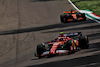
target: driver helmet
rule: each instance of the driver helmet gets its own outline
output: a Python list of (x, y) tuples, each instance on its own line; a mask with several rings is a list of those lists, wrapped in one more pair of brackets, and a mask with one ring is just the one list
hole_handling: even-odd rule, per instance
[(62, 34), (64, 34), (64, 32), (60, 32), (60, 36)]
[(64, 37), (64, 32), (60, 32), (60, 36), (63, 37)]

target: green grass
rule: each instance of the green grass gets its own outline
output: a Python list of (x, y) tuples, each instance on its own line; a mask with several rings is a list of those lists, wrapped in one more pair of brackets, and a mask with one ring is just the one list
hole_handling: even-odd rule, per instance
[(72, 0), (70, 1), (75, 2), (79, 1), (81, 0)]
[(95, 14), (100, 15), (100, 0), (71, 0), (80, 10), (85, 9), (87, 9), (92, 10)]

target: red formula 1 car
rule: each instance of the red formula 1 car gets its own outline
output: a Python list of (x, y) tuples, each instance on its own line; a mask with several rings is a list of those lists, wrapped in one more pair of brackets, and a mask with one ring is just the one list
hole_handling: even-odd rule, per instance
[(85, 22), (86, 18), (86, 17), (84, 13), (81, 13), (77, 12), (77, 10), (74, 11), (72, 10), (70, 11), (65, 11), (64, 10), (63, 15), (60, 15), (60, 19), (62, 23), (65, 23), (69, 21), (75, 21), (84, 20)]
[[(89, 43), (88, 37), (86, 36), (82, 36), (82, 33), (80, 32), (76, 32), (78, 33), (71, 33), (65, 34), (67, 33), (60, 34), (60, 36), (54, 40), (49, 42), (42, 43), (38, 45), (37, 46), (35, 53), (35, 56), (40, 58), (45, 56), (48, 57), (55, 55), (64, 54), (69, 54), (77, 51), (84, 48), (89, 48), (88, 41)], [(76, 39), (77, 37), (75, 36), (79, 36), (78, 39)]]

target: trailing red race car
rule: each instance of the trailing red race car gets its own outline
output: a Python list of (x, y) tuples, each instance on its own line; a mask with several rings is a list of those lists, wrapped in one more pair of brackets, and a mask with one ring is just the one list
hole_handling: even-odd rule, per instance
[(65, 23), (69, 21), (77, 21), (81, 20), (85, 21), (86, 19), (86, 17), (84, 13), (80, 13), (76, 11), (78, 10), (73, 11), (73, 10), (69, 11), (65, 11), (64, 10), (63, 15), (60, 15), (60, 19), (62, 23)]
[[(44, 57), (44, 56), (49, 57), (55, 55), (64, 54), (68, 54), (73, 53), (81, 49), (85, 48), (89, 48), (89, 44), (88, 46), (89, 41), (87, 36), (82, 36), (82, 33), (80, 32), (76, 32), (78, 33), (67, 33), (69, 34), (64, 33), (60, 34), (60, 36), (54, 40), (52, 41), (47, 42), (39, 44), (40, 45), (37, 45), (35, 53), (35, 56), (39, 58)], [(78, 40), (76, 39), (77, 37), (75, 36), (78, 36)]]

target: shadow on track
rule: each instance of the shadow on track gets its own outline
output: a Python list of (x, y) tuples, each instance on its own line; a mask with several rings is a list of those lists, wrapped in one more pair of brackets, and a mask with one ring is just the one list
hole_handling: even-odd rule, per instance
[(100, 31), (99, 33), (95, 33), (93, 34), (87, 35), (89, 38), (89, 40), (93, 40), (100, 39)]
[(92, 26), (84, 27), (73, 28), (60, 30), (51, 31), (43, 32), (44, 33), (52, 33), (61, 31), (65, 31), (76, 30), (80, 30), (93, 29), (99, 29), (100, 27), (100, 25), (96, 25)]
[[(68, 60), (64, 60), (52, 62), (45, 63), (43, 64), (36, 65), (24, 66), (27, 67), (99, 67), (100, 65), (100, 58), (99, 60), (100, 56), (100, 52), (96, 52), (98, 53), (94, 53), (93, 55), (89, 56), (81, 57)], [(86, 53), (90, 52), (89, 53), (91, 52), (100, 51), (100, 42), (91, 44), (93, 46), (89, 49), (95, 48), (97, 50), (90, 50), (87, 52)], [(72, 63), (72, 64), (71, 65), (71, 63)]]
[(90, 44), (94, 47), (91, 48), (96, 48), (100, 50), (100, 42), (96, 42), (98, 43), (94, 43)]
[(30, 32), (38, 31), (51, 29), (58, 28), (60, 28), (72, 26), (84, 24), (91, 23), (89, 21), (87, 22), (81, 22), (81, 24), (80, 23), (80, 22), (71, 23), (61, 24), (56, 24), (44, 26), (40, 27), (36, 27), (23, 29), (20, 29), (16, 30), (18, 29), (14, 30), (4, 31), (0, 31), (0, 35), (4, 35), (15, 34), (23, 33)]
[[(91, 47), (88, 49), (91, 49), (85, 52), (82, 53), (88, 53), (97, 51), (100, 51), (100, 42), (98, 42), (96, 43), (89, 44), (90, 46)], [(95, 54), (96, 56), (96, 53)], [(98, 54), (98, 53), (97, 52), (97, 54)], [(99, 53), (100, 53), (100, 52), (99, 52)]]
[[(100, 54), (95, 55), (89, 56), (77, 58), (68, 60), (59, 61), (46, 63), (44, 64), (37, 65), (25, 66), (28, 67), (68, 67), (66, 66), (71, 67), (99, 67), (100, 65), (100, 61), (99, 57), (100, 59)], [(71, 65), (71, 63), (72, 63), (72, 64)]]

